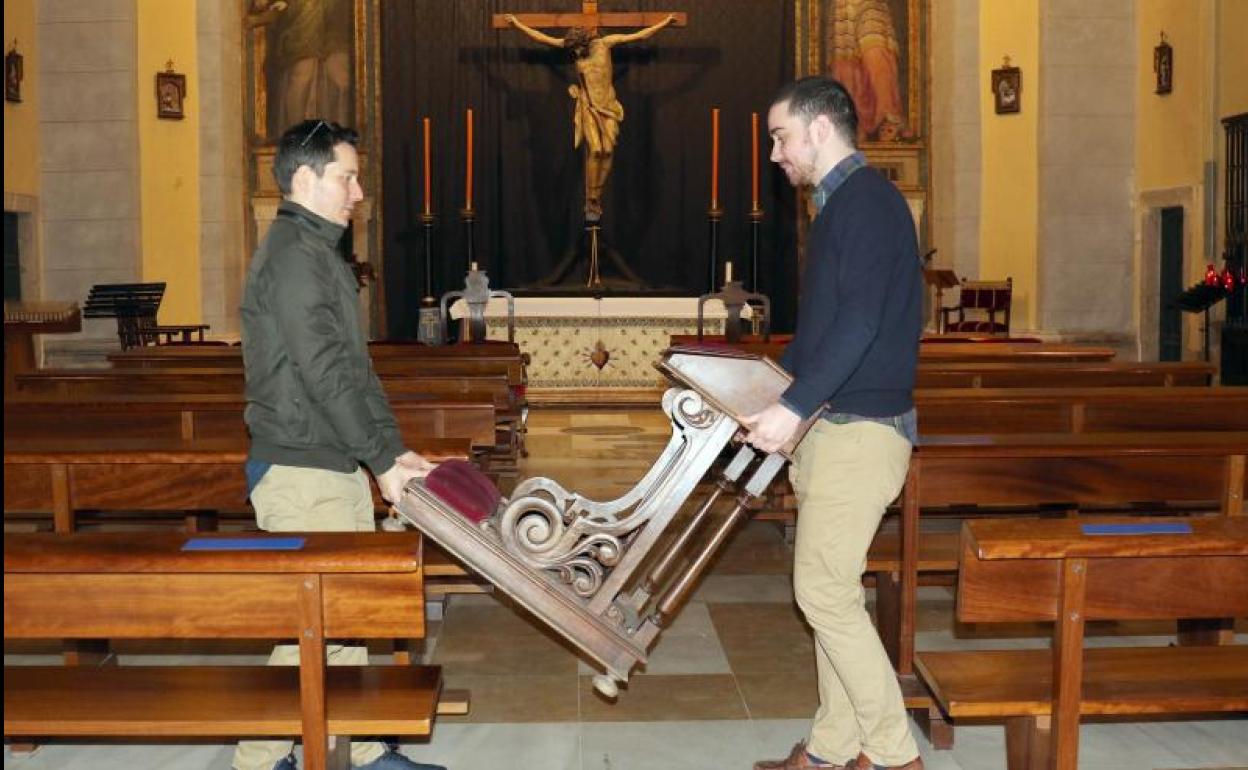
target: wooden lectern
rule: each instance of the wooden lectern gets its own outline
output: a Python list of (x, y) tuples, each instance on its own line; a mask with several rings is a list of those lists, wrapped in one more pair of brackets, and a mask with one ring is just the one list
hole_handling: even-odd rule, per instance
[(924, 278), (927, 285), (935, 288), (935, 301), (933, 305), (933, 317), (934, 327), (937, 333), (942, 332), (942, 317), (941, 310), (943, 306), (943, 291), (959, 285), (960, 281), (953, 270), (928, 268), (924, 270)]
[[(519, 483), (510, 499), (503, 498), (485, 477), (468, 464), (445, 463), (424, 479), (411, 482), (397, 508), (399, 515), (529, 610), (533, 615), (577, 646), (606, 673), (594, 677), (594, 687), (612, 699), (635, 665), (644, 662), (661, 629), (668, 625), (753, 499), (763, 494), (819, 413), (804, 422), (790, 443), (777, 453), (761, 455), (745, 443), (731, 448), (728, 463), (715, 463), (739, 429), (739, 420), (775, 402), (790, 383), (790, 376), (770, 359), (729, 349), (669, 348), (656, 366), (677, 385), (666, 392), (661, 403), (673, 426), (671, 438), (665, 450), (635, 487), (615, 501), (591, 501), (548, 478), (532, 478)], [(717, 484), (678, 533), (663, 536), (701, 480), (710, 473)], [(717, 515), (714, 505), (725, 492), (736, 502), (727, 516)]]

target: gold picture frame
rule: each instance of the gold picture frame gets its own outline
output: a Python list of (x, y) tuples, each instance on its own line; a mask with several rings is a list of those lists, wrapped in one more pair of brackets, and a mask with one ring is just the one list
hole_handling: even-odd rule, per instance
[(996, 114), (1006, 114), (1019, 113), (1021, 109), (1021, 70), (1017, 67), (1009, 66), (1009, 57), (1005, 57), (1005, 66), (991, 71), (991, 86)]
[(185, 74), (174, 72), (172, 62), (168, 62), (166, 71), (156, 73), (155, 80), (155, 92), (157, 108), (157, 118), (163, 119), (182, 120), (185, 116), (184, 104), (187, 93), (187, 83)]
[[(927, 130), (925, 96), (926, 78), (924, 67), (927, 57), (928, 0), (884, 0), (865, 11), (847, 0), (796, 0), (798, 31), (797, 75), (826, 75), (846, 83), (859, 109), (860, 131), (857, 144), (862, 147), (922, 144)], [(879, 78), (847, 78), (846, 67), (858, 66), (852, 49), (857, 45), (878, 45), (882, 43), (895, 56), (896, 84), (884, 94), (857, 94), (855, 82), (878, 82)], [(856, 9), (863, 18), (849, 18)]]

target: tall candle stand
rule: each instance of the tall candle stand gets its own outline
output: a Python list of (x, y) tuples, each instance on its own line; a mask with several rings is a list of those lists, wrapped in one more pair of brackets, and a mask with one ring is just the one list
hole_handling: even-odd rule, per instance
[(759, 251), (761, 224), (764, 218), (764, 210), (755, 203), (755, 207), (751, 209), (748, 215), (750, 226), (750, 276), (751, 292), (758, 293), (759, 289)]
[(461, 221), (463, 222), (466, 247), (466, 252), (465, 267), (469, 271), (476, 260), (475, 253), (475, 210), (470, 207), (460, 210)]
[(423, 233), (424, 267), (424, 293), (419, 311), (417, 337), (419, 341), (431, 345), (440, 345), (444, 341), (441, 326), (441, 321), (437, 301), (433, 295), (432, 278), (432, 240), (435, 215), (427, 211), (418, 215)]
[(714, 292), (716, 288), (718, 260), (719, 227), (724, 211), (717, 202), (713, 202), (711, 207), (708, 211), (709, 237), (710, 248), (709, 253), (708, 276), (708, 292)]

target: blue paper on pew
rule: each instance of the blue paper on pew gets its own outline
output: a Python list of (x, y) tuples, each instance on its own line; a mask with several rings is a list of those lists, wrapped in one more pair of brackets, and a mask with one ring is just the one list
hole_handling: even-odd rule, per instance
[(250, 537), (246, 538), (194, 538), (187, 541), (182, 548), (183, 551), (220, 551), (299, 550), (303, 548), (305, 540), (301, 537), (263, 538), (259, 537)]
[(1192, 534), (1192, 529), (1189, 523), (1175, 522), (1167, 523), (1122, 523), (1082, 524), (1082, 530), (1084, 535), (1142, 535), (1165, 534)]

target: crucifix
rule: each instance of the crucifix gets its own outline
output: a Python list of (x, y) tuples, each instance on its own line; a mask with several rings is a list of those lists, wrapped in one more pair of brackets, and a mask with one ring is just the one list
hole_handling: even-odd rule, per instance
[[(640, 12), (599, 13), (597, 0), (583, 0), (581, 13), (565, 12), (513, 14), (494, 14), (491, 26), (501, 29), (514, 27), (539, 43), (568, 50), (576, 65), (579, 83), (569, 86), (569, 94), (574, 100), (574, 148), (583, 146), (585, 155), (585, 215), (587, 224), (596, 224), (602, 216), (601, 195), (609, 172), (624, 110), (617, 97), (612, 83), (613, 71), (610, 50), (615, 45), (646, 39), (668, 26), (686, 26), (686, 13)], [(637, 32), (600, 36), (600, 28), (641, 27)], [(567, 28), (565, 37), (557, 38), (543, 32), (538, 28)]]

